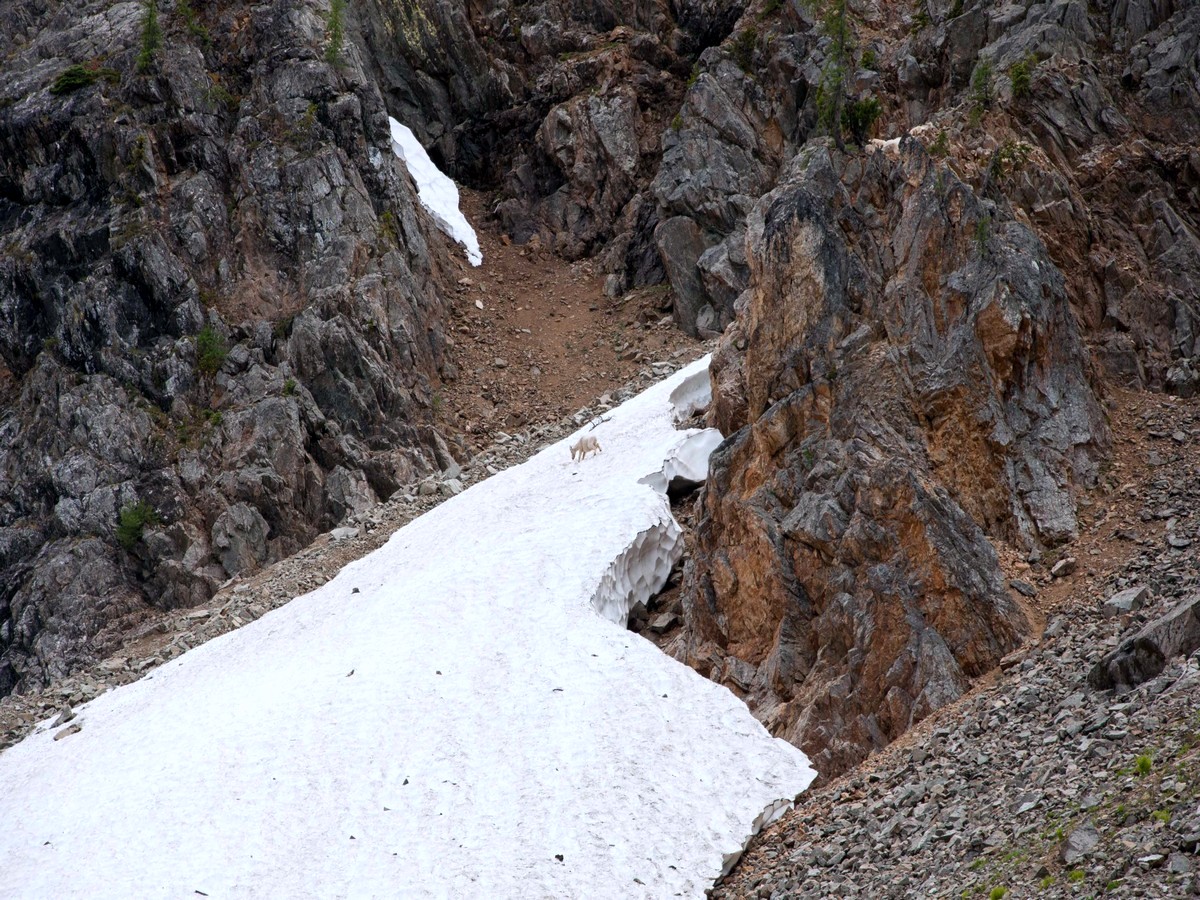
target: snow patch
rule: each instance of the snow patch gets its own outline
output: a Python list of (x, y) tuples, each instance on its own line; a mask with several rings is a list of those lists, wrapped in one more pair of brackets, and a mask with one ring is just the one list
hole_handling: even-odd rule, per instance
[(664, 519), (637, 535), (632, 542), (611, 564), (602, 577), (590, 604), (601, 616), (623, 627), (628, 623), (629, 611), (639, 602), (645, 602), (660, 591), (666, 583), (673, 567), (682, 555), (682, 533), (665, 502), (666, 509)]
[(660, 470), (639, 480), (660, 493), (667, 495), (697, 487), (704, 483), (707, 477), (709, 456), (723, 442), (723, 437), (717, 429), (707, 428), (695, 432), (685, 437), (664, 461)]
[(664, 496), (637, 480), (661, 467), (689, 433), (675, 429), (672, 393), (708, 368), (706, 358), (622, 405), (596, 430), (605, 453), (571, 461), (570, 438), (440, 504), (316, 590), (77, 709), (77, 733), (42, 730), (0, 754), (0, 897), (212, 897), (623, 898), (700, 897), (752, 834), (809, 785), (815, 775), (802, 751), (770, 735), (738, 698), (597, 613), (594, 599), (645, 590), (673, 564), (679, 537)]
[(683, 422), (697, 412), (707, 409), (711, 402), (711, 382), (707, 366), (680, 379), (669, 395), (669, 401), (673, 409), (675, 423)]
[(794, 806), (793, 801), (786, 799), (779, 799), (767, 805), (753, 821), (749, 833), (742, 842), (742, 846), (737, 850), (723, 856), (721, 877), (729, 874), (740, 859), (751, 841), (763, 828), (776, 821)]
[[(668, 498), (675, 491), (698, 486), (706, 480), (709, 455), (724, 439), (718, 430), (709, 428), (684, 432), (657, 470), (638, 479), (638, 483), (649, 486), (661, 497), (661, 521), (639, 533), (630, 545), (613, 561), (604, 575), (592, 599), (592, 607), (606, 619), (623, 626), (627, 623), (630, 610), (639, 602), (645, 603), (662, 589), (682, 554), (682, 533), (671, 512)], [(677, 424), (711, 403), (711, 387), (708, 371), (705, 367), (682, 378), (668, 396), (673, 423)]]
[(421, 204), (430, 214), (441, 230), (464, 246), (468, 260), (474, 266), (481, 265), (482, 257), (476, 233), (460, 210), (458, 189), (453, 181), (438, 169), (411, 130), (390, 116), (392, 150), (404, 163), (417, 185)]

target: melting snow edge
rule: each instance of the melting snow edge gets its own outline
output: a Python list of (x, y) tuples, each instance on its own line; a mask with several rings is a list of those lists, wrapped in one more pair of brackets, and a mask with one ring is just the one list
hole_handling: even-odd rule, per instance
[(420, 201), (442, 231), (464, 246), (467, 257), (473, 267), (482, 264), (482, 255), (476, 233), (461, 211), (459, 204), (459, 193), (454, 181), (438, 169), (411, 130), (393, 118), (389, 116), (392, 150), (404, 163), (417, 185)]

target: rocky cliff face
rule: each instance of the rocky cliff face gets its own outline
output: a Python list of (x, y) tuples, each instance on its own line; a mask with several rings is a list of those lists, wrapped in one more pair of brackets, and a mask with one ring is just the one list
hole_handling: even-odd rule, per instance
[(881, 153), (861, 160), (811, 143), (789, 166), (780, 185), (757, 205), (747, 229), (752, 284), (713, 364), (715, 423), (729, 437), (716, 454), (698, 528), (695, 564), (685, 588), (685, 611), (694, 636), (687, 659), (745, 695), (774, 732), (802, 745), (824, 775), (840, 771), (962, 692), (1024, 638), (1029, 626), (1003, 579), (985, 532), (1028, 546), (1066, 541), (1077, 535), (1070, 485), (1088, 482), (1107, 445), (1105, 420), (1087, 379), (1083, 349), (1060, 275), (1031, 231), (1011, 218), (1010, 211), (984, 201), (909, 138), (895, 160)]
[[(1003, 147), (1030, 147), (1032, 162), (1008, 174), (1004, 191), (1040, 236), (1067, 279), (1069, 297), (1107, 375), (1125, 384), (1192, 393), (1198, 312), (1193, 299), (1199, 286), (1200, 160), (1194, 150), (1198, 137), (1200, 11), (1194, 4), (1153, 0), (1116, 0), (1091, 4), (1070, 0), (1025, 5), (966, 4), (960, 17), (945, 16), (897, 47), (885, 48), (880, 58), (894, 61), (903, 114), (896, 125), (910, 127), (927, 121), (960, 134), (982, 170)], [(991, 67), (987, 98), (978, 129), (955, 129), (954, 119), (981, 103), (970, 81), (981, 62)]]
[(321, 530), (448, 458), (445, 444), (429, 425), (429, 386), (442, 364), (442, 303), (435, 284), (443, 246), (417, 208), (412, 184), (389, 150), (386, 107), (351, 40), (330, 50), (329, 6), (322, 3), (157, 4), (161, 48), (138, 62), (147, 32), (145, 3), (80, 2), (66, 4), (0, 3), (0, 19), (15, 24), (0, 41), (5, 73), (0, 90), (0, 548), (0, 694), (103, 653), (146, 609), (199, 603), (226, 579), (296, 551)]
[[(666, 264), (676, 291), (675, 318), (686, 331), (714, 333), (731, 319), (739, 267), (745, 270), (739, 247), (708, 265), (709, 290), (695, 273), (696, 258), (714, 242), (708, 230), (732, 229), (770, 184), (768, 173), (779, 161), (780, 144), (774, 134), (760, 141), (754, 129), (763, 122), (752, 97), (741, 93), (754, 85), (738, 71), (734, 97), (696, 93), (693, 105), (712, 114), (711, 126), (694, 122), (683, 132), (680, 98), (701, 75), (700, 54), (724, 40), (742, 13), (744, 3), (644, 0), (612, 3), (448, 4), (375, 2), (366, 6), (364, 32), (380, 67), (379, 80), (393, 103), (408, 112), (418, 135), (458, 179), (497, 191), (495, 214), (516, 241), (534, 241), (569, 259), (598, 255), (610, 275), (611, 294), (664, 281)], [(701, 139), (706, 130), (723, 135), (723, 141)], [(713, 185), (682, 183), (706, 178), (711, 168)], [(705, 291), (717, 292), (715, 306)]]
[[(828, 65), (830, 38), (802, 7), (748, 10), (724, 46), (704, 53), (701, 74), (684, 101), (681, 131), (708, 125), (711, 85), (739, 80), (727, 53), (755, 62), (741, 95), (799, 100), (787, 118), (759, 98), (752, 140), (718, 136), (729, 148), (704, 154), (718, 160), (779, 134), (784, 166), (759, 168), (776, 189), (720, 225), (689, 212), (694, 242), (665, 266), (678, 292), (717, 296), (703, 281), (704, 257), (740, 244), (746, 285), (714, 365), (715, 422), (729, 437), (715, 459), (697, 530), (696, 556), (684, 584), (687, 633), (679, 654), (745, 696), (772, 730), (804, 746), (824, 776), (835, 775), (961, 692), (1023, 638), (1028, 625), (1001, 577), (989, 538), (1033, 553), (1076, 537), (1073, 486), (1089, 483), (1107, 449), (1107, 427), (1096, 396), (1101, 373), (1135, 384), (1192, 391), (1197, 204), (1195, 157), (1197, 11), (1168, 3), (967, 4), (927, 4), (919, 15), (893, 5), (851, 4), (858, 68), (846, 78), (850, 96), (882, 99), (884, 135), (920, 134), (877, 150), (843, 156), (812, 143), (816, 87)], [(705, 185), (703, 172), (672, 167), (682, 186)], [(724, 199), (718, 191), (695, 191), (713, 208)], [(799, 61), (789, 71), (777, 63), (784, 53)], [(673, 159), (668, 149), (656, 185)]]

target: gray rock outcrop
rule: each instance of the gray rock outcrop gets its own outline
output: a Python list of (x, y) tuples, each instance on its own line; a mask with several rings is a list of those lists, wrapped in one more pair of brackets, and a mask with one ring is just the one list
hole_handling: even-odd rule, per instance
[(1126, 689), (1137, 686), (1162, 672), (1168, 661), (1174, 657), (1189, 655), (1200, 648), (1200, 595), (1181, 602), (1164, 615), (1148, 623), (1097, 662), (1088, 676), (1090, 686), (1098, 690)]
[(0, 79), (0, 616), (0, 656), (5, 692), (103, 655), (146, 610), (201, 603), (221, 583), (295, 551), (346, 516), (450, 460), (445, 442), (431, 428), (430, 385), (443, 363), (442, 301), (437, 285), (445, 244), (417, 207), (413, 185), (389, 149), (387, 110), (353, 39), (331, 51), (327, 5), (316, 2), (158, 7), (162, 47), (140, 66), (145, 4), (76, 1), (50, 8), (0, 1), (5, 78)]

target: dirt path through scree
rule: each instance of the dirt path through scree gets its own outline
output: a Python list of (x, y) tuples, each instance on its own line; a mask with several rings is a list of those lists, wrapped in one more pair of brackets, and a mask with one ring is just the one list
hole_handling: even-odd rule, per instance
[(546, 422), (565, 416), (630, 380), (647, 363), (696, 356), (701, 343), (686, 336), (671, 324), (669, 289), (663, 286), (636, 291), (619, 298), (605, 297), (602, 278), (591, 261), (566, 262), (533, 242), (521, 247), (510, 242), (491, 215), (489, 195), (461, 189), (462, 209), (478, 234), (483, 256), (482, 266), (472, 267), (462, 260), (448, 327), (448, 356), (457, 374), (440, 388), (435, 403), (440, 421), (478, 447), (487, 443), (493, 431), (518, 429), (531, 422)]

